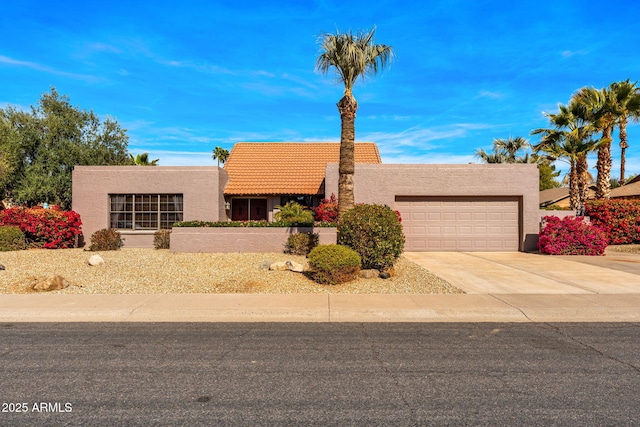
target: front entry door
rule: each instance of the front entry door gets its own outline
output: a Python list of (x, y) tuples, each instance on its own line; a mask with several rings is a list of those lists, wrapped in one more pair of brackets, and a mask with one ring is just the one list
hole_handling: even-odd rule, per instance
[(232, 221), (247, 221), (249, 218), (249, 214), (248, 205), (249, 199), (235, 199), (235, 197), (232, 201), (232, 213), (231, 217)]
[(267, 220), (267, 199), (250, 199), (249, 203), (250, 205), (250, 220), (254, 221)]
[(231, 221), (245, 221), (249, 220), (254, 221), (267, 220), (267, 199), (250, 199), (234, 198), (232, 201)]

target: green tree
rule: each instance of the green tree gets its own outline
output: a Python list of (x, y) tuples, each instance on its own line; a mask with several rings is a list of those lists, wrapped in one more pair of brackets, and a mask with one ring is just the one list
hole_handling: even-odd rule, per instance
[(150, 161), (149, 158), (149, 153), (144, 153), (138, 154), (134, 156), (133, 154), (129, 154), (130, 161), (135, 165), (138, 166), (157, 166), (159, 159), (157, 159)]
[(224, 164), (228, 158), (230, 153), (229, 152), (229, 151), (221, 147), (218, 146), (213, 150), (212, 155), (213, 160), (217, 160), (218, 164), (218, 167), (220, 167), (220, 163)]
[(533, 161), (537, 164), (539, 172), (539, 189), (540, 191), (553, 188), (557, 188), (561, 187), (561, 183), (557, 179), (562, 171), (556, 171), (556, 167), (553, 163), (548, 157), (544, 156), (540, 156), (534, 153), (531, 157), (532, 157)]
[(316, 70), (326, 75), (330, 69), (334, 69), (338, 75), (338, 81), (344, 84), (345, 89), (343, 96), (337, 104), (341, 119), (340, 159), (339, 166), (338, 211), (340, 216), (354, 205), (354, 187), (353, 178), (355, 170), (355, 161), (354, 157), (355, 145), (355, 120), (358, 104), (353, 94), (353, 87), (357, 79), (376, 74), (389, 63), (394, 53), (391, 46), (374, 43), (375, 27), (368, 31), (355, 34), (351, 32), (343, 33), (336, 32), (335, 34), (327, 33), (321, 37), (321, 52), (316, 61)]
[(45, 202), (67, 208), (71, 207), (71, 191), (72, 171), (75, 165), (124, 165), (130, 162), (127, 151), (128, 137), (115, 119), (108, 117), (101, 121), (93, 111), (82, 110), (71, 105), (67, 96), (60, 95), (53, 87), (50, 92), (43, 94), (36, 105), (31, 107), (31, 111), (23, 111), (10, 106), (0, 110), (0, 150), (6, 158), (10, 167), (7, 175), (4, 179), (3, 197), (11, 198), (14, 202), (25, 204), (30, 206)]
[(587, 196), (588, 184), (588, 170), (587, 153), (597, 149), (601, 141), (593, 139), (596, 129), (589, 121), (584, 119), (583, 110), (585, 106), (572, 99), (568, 106), (559, 104), (559, 113), (555, 114), (545, 113), (553, 127), (548, 129), (543, 128), (534, 130), (532, 134), (542, 134), (540, 143), (533, 147), (536, 153), (542, 151), (554, 158), (563, 158), (567, 160), (570, 166), (569, 177), (570, 208), (576, 210), (583, 206)]

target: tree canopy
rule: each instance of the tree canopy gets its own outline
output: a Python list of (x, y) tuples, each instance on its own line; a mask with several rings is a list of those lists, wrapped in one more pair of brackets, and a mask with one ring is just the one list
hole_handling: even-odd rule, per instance
[(130, 164), (130, 159), (127, 151), (128, 137), (125, 130), (111, 116), (101, 120), (95, 113), (72, 106), (68, 96), (59, 94), (54, 87), (49, 92), (45, 92), (29, 112), (10, 106), (0, 110), (0, 178), (1, 190), (0, 199), (8, 198), (14, 202), (31, 206), (46, 202), (66, 208), (71, 207), (71, 193), (72, 171), (75, 165), (123, 165)]

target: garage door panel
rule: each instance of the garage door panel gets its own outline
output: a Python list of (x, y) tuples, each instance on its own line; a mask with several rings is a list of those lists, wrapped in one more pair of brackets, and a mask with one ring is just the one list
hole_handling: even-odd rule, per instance
[(518, 197), (405, 197), (397, 197), (396, 206), (403, 218), (403, 226), (406, 238), (405, 251), (433, 250), (438, 251), (515, 251), (519, 249), (520, 218)]

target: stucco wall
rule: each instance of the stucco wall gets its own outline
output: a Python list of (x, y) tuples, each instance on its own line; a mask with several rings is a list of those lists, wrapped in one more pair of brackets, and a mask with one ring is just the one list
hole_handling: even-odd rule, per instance
[(177, 227), (172, 230), (170, 248), (171, 252), (189, 252), (193, 253), (204, 252), (220, 253), (241, 252), (263, 253), (268, 252), (282, 252), (289, 235), (300, 232), (313, 232), (319, 234), (319, 244), (335, 244), (337, 239), (336, 228), (290, 227), (292, 228), (266, 227), (241, 228), (237, 227)]
[[(539, 174), (535, 164), (486, 164), (434, 165), (386, 164), (372, 165), (358, 164), (355, 169), (354, 182), (355, 202), (385, 204), (394, 208), (396, 196), (519, 196), (522, 201), (522, 225), (521, 246), (524, 251), (536, 250), (540, 218), (539, 209)], [(338, 164), (328, 164), (325, 181), (325, 193), (327, 198), (333, 193), (338, 195)]]
[[(90, 244), (90, 237), (95, 231), (109, 227), (109, 217), (108, 194), (183, 194), (184, 221), (194, 220), (217, 221), (226, 218), (224, 207), (223, 189), (227, 181), (226, 171), (218, 167), (124, 166), (76, 166), (73, 172), (72, 201), (72, 208), (81, 215), (83, 233), (86, 244)], [(122, 231), (126, 247), (153, 247), (153, 231)]]

